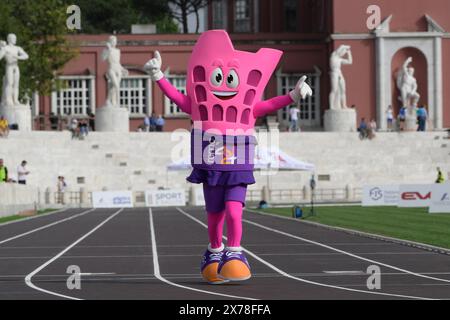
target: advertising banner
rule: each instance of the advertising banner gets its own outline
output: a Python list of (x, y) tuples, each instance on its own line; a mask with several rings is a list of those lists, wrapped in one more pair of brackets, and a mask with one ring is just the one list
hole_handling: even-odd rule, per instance
[(133, 197), (131, 191), (106, 191), (104, 192), (92, 192), (92, 203), (94, 208), (133, 208)]
[(450, 213), (450, 183), (445, 183), (443, 184), (437, 184), (433, 185), (432, 190), (431, 201), (429, 209), (429, 213)]
[(363, 193), (362, 206), (397, 206), (399, 201), (399, 185), (369, 185), (363, 187)]
[(433, 184), (423, 184), (419, 185), (400, 185), (399, 207), (427, 207), (430, 205), (431, 201), (432, 188)]
[(147, 190), (145, 194), (146, 206), (151, 207), (159, 207), (180, 206), (185, 206), (186, 202), (185, 189), (168, 189), (166, 190)]

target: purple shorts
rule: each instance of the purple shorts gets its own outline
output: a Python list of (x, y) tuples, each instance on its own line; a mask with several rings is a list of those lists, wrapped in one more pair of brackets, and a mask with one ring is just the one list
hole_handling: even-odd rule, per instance
[(222, 212), (225, 208), (225, 201), (236, 201), (241, 202), (245, 207), (245, 202), (247, 187), (248, 186), (244, 184), (228, 186), (223, 186), (219, 185), (213, 186), (203, 183), (203, 188), (206, 207), (206, 211), (209, 213), (217, 213)]

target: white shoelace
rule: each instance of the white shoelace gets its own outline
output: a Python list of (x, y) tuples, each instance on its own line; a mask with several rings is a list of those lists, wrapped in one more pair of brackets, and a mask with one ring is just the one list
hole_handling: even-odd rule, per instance
[(241, 258), (242, 260), (241, 252), (237, 251), (227, 251), (226, 254), (227, 257), (232, 258)]
[(209, 257), (210, 257), (210, 260), (215, 261), (220, 261), (222, 257), (222, 252), (218, 252), (220, 253), (211, 253)]

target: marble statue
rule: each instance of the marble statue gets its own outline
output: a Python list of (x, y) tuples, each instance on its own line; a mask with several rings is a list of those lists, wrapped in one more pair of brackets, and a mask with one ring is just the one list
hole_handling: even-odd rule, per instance
[(6, 70), (4, 78), (3, 76), (2, 97), (2, 105), (7, 106), (20, 106), (19, 97), (20, 70), (18, 65), (18, 61), (30, 59), (28, 55), (20, 46), (16, 46), (17, 39), (15, 34), (9, 34), (7, 37), (7, 43), (1, 40), (0, 47), (0, 60), (4, 59), (6, 63)]
[(121, 66), (121, 53), (117, 47), (117, 40), (116, 36), (110, 36), (105, 48), (102, 54), (102, 58), (108, 62), (108, 69), (106, 75), (108, 82), (108, 92), (106, 102), (104, 106), (96, 109), (95, 117), (96, 125), (96, 131), (103, 132), (129, 132), (129, 115), (128, 108), (124, 107), (120, 107), (120, 90), (122, 77), (126, 77), (128, 75), (128, 71)]
[(416, 108), (420, 98), (420, 94), (417, 91), (418, 87), (416, 78), (414, 76), (414, 68), (407, 66), (412, 62), (412, 58), (410, 56), (404, 63), (402, 67), (397, 76), (397, 86), (400, 92), (399, 100), (401, 101), (403, 106), (409, 108)]
[(111, 36), (106, 44), (106, 48), (103, 52), (102, 56), (103, 60), (107, 60), (109, 65), (107, 73), (108, 85), (108, 93), (107, 97), (106, 106), (120, 107), (120, 88), (122, 77), (127, 76), (129, 72), (124, 68), (123, 68), (120, 62), (121, 54), (120, 50), (116, 48), (117, 44), (117, 40), (116, 36)]
[(330, 59), (330, 68), (331, 90), (329, 98), (330, 109), (335, 110), (347, 109), (346, 92), (346, 85), (344, 77), (341, 69), (342, 65), (349, 65), (353, 63), (352, 55), (350, 50), (350, 46), (342, 45), (332, 53)]

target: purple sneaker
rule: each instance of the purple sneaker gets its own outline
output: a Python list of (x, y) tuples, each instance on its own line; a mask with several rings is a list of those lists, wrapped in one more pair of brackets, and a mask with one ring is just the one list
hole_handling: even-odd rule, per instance
[(210, 284), (221, 284), (229, 281), (228, 280), (218, 277), (218, 267), (224, 253), (223, 248), (218, 249), (222, 251), (213, 252), (209, 250), (211, 249), (208, 247), (204, 254), (202, 258), (201, 267), (201, 273), (205, 281), (206, 281)]
[(224, 251), (222, 259), (219, 264), (218, 269), (219, 276), (224, 279), (232, 281), (243, 281), (249, 279), (251, 276), (250, 267), (248, 262), (244, 253), (240, 248), (231, 250), (228, 248)]

